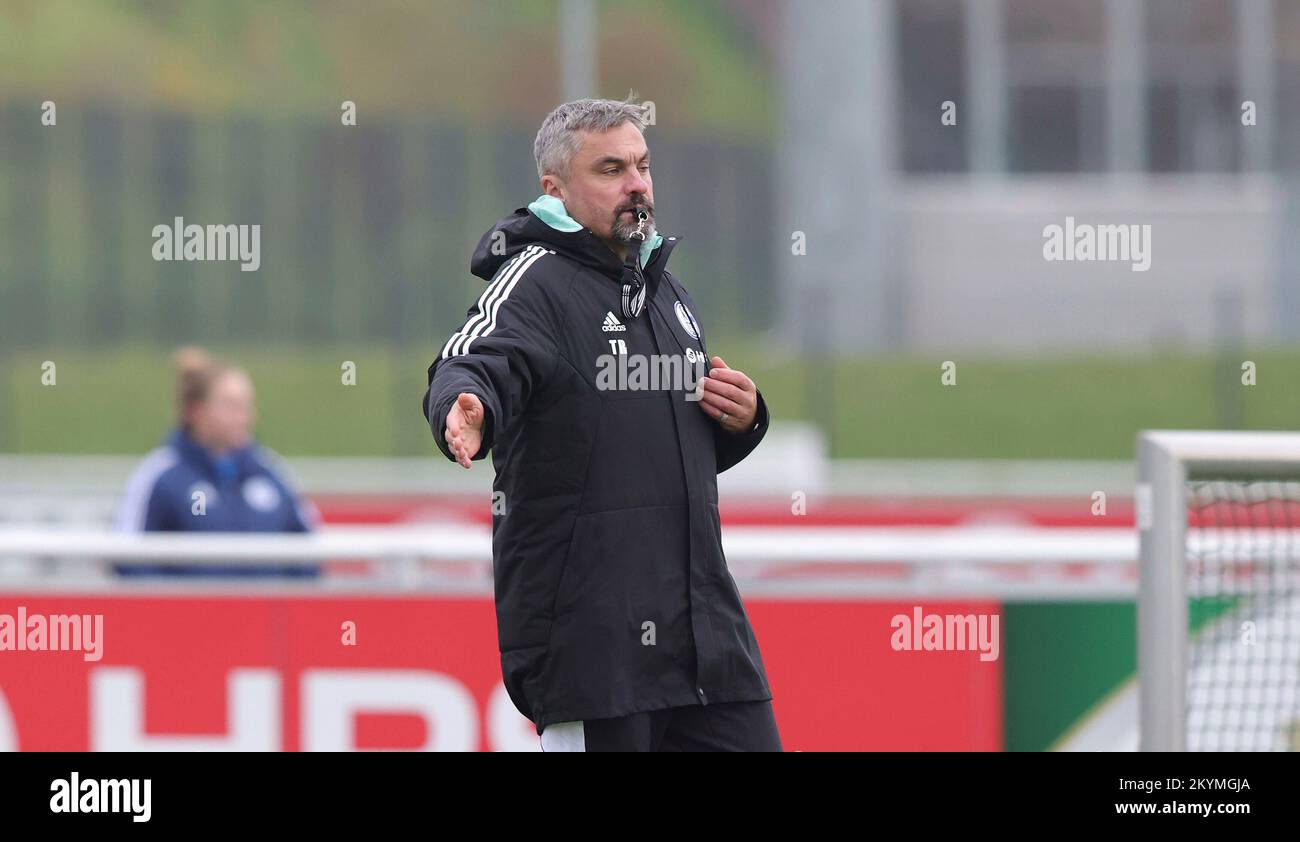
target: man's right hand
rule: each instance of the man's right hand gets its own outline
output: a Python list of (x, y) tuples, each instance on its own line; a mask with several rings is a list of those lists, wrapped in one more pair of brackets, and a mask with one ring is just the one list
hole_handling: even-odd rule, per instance
[(485, 410), (478, 397), (468, 393), (460, 393), (447, 415), (444, 437), (456, 461), (466, 469), (471, 467), (471, 461), (478, 452), (482, 442), (482, 429), (485, 418)]

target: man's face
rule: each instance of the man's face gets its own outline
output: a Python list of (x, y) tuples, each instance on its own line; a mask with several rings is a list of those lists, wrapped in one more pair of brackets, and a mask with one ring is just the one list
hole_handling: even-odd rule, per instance
[(636, 209), (644, 210), (648, 216), (644, 231), (648, 240), (654, 236), (654, 205), (649, 152), (641, 132), (630, 121), (604, 133), (580, 132), (580, 148), (571, 161), (568, 179), (562, 180), (550, 173), (542, 179), (542, 185), (547, 194), (561, 197), (572, 218), (593, 231), (623, 258), (631, 234), (637, 229)]

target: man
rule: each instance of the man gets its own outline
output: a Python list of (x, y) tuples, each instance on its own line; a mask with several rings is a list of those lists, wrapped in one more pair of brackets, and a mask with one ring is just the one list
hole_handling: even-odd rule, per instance
[[(767, 431), (768, 411), (752, 380), (708, 354), (691, 297), (665, 267), (678, 238), (657, 235), (644, 107), (627, 102), (587, 99), (560, 105), (541, 124), (534, 150), (543, 196), (499, 221), (482, 236), (470, 270), (490, 283), (429, 369), (423, 409), (441, 451), (467, 469), (491, 450), (496, 471), (493, 543), (496, 606), (504, 683), (516, 707), (536, 725), (544, 750), (781, 750), (766, 673), (750, 623), (725, 561), (720, 539), (716, 476), (752, 452)], [(629, 370), (670, 357), (697, 379), (626, 377)]]

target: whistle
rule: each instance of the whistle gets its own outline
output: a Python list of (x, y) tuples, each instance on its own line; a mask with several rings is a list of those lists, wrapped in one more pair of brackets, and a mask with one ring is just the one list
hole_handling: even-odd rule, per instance
[(644, 210), (637, 210), (638, 228), (630, 235), (630, 239), (636, 239), (645, 243), (646, 237), (644, 230), (645, 225), (648, 220), (648, 213)]

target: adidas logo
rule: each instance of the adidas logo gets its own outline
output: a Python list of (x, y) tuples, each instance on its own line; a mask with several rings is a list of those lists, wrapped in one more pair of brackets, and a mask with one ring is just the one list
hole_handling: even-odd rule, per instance
[(602, 326), (602, 331), (607, 332), (622, 332), (627, 330), (626, 326), (620, 323), (611, 310), (607, 313)]

